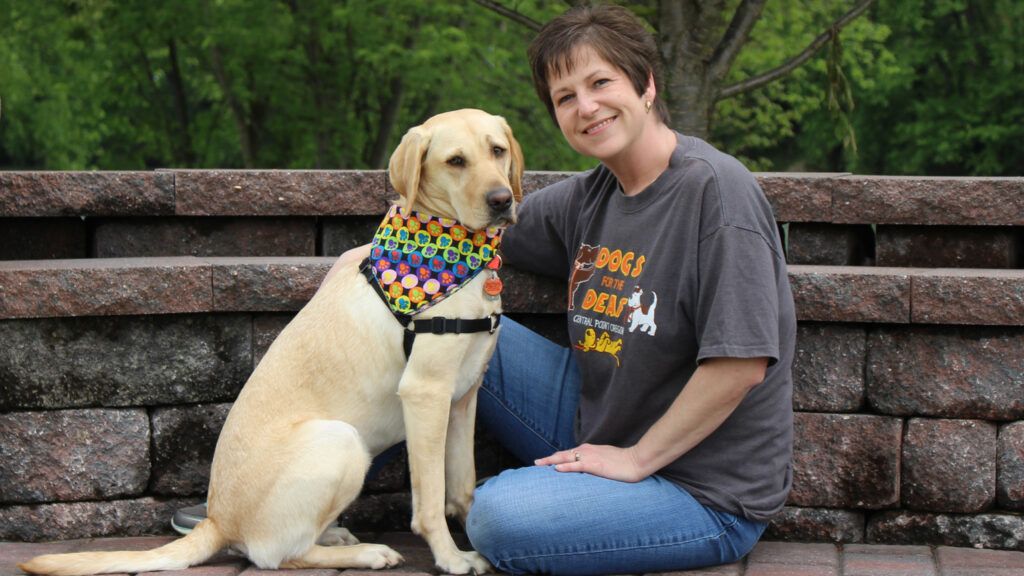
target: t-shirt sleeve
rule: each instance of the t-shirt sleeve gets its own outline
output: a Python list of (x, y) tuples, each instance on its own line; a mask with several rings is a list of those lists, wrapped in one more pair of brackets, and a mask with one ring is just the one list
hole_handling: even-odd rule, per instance
[(766, 357), (772, 365), (779, 360), (779, 307), (775, 260), (777, 256), (765, 238), (758, 232), (737, 226), (723, 225), (700, 241), (698, 296), (696, 327), (698, 342), (698, 363), (706, 358), (719, 357), (752, 358)]
[(570, 216), (570, 206), (573, 185), (571, 179), (552, 185), (527, 195), (519, 207), (517, 223), (508, 228), (503, 236), (501, 252), (508, 265), (530, 272), (561, 278), (567, 277), (568, 271), (567, 248), (575, 221)]

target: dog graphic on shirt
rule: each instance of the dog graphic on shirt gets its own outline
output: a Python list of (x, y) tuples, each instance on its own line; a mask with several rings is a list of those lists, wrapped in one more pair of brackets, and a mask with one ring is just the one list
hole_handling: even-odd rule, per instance
[(643, 332), (651, 336), (655, 335), (657, 327), (654, 320), (657, 303), (657, 296), (655, 292), (651, 291), (652, 297), (652, 301), (646, 305), (642, 303), (642, 296), (645, 292), (637, 285), (627, 302), (627, 307), (629, 311), (626, 320), (630, 325), (629, 332), (633, 332), (638, 328)]
[(595, 263), (601, 246), (592, 246), (585, 244), (581, 244), (573, 263), (573, 269), (569, 283), (569, 287), (568, 310), (574, 310), (574, 299), (579, 286), (589, 281), (595, 272)]

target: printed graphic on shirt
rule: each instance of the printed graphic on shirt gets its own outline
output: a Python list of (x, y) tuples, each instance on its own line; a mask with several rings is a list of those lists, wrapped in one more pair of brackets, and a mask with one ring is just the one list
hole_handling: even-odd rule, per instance
[(570, 278), (569, 287), (568, 310), (574, 310), (574, 300), (576, 292), (580, 285), (586, 283), (593, 275), (595, 271), (595, 262), (600, 246), (594, 247), (582, 243), (574, 261), (573, 270)]
[(574, 260), (573, 270), (569, 278), (568, 310), (576, 312), (572, 316), (572, 322), (584, 328), (583, 337), (573, 344), (576, 349), (585, 352), (596, 352), (609, 355), (615, 360), (617, 366), (621, 365), (620, 353), (624, 346), (624, 334), (636, 332), (654, 336), (657, 328), (655, 320), (658, 296), (652, 289), (648, 295), (639, 282), (639, 278), (647, 262), (645, 256), (599, 245), (581, 244)]
[(641, 332), (645, 332), (654, 337), (657, 328), (654, 319), (657, 302), (657, 294), (653, 291), (651, 292), (653, 299), (649, 304), (643, 304), (642, 301), (643, 290), (637, 286), (627, 302), (629, 313), (626, 320), (630, 325), (629, 332), (634, 332), (635, 329), (639, 328)]
[(610, 355), (615, 359), (616, 367), (622, 366), (618, 354), (622, 347), (622, 339), (613, 340), (610, 336), (608, 332), (603, 331), (599, 338), (594, 328), (587, 328), (584, 335), (584, 339), (575, 345), (576, 348), (585, 352), (595, 351), (605, 353)]

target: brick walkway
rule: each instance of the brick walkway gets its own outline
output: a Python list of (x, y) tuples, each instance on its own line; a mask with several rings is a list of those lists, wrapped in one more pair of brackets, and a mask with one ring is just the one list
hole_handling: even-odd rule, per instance
[[(777, 542), (761, 542), (745, 560), (731, 565), (672, 574), (695, 576), (1017, 576), (1024, 575), (1024, 552), (986, 550), (946, 547), (866, 545), (860, 544), (843, 545)], [(44, 543), (0, 542), (0, 576), (14, 576), (23, 574), (15, 565), (37, 554), (91, 550), (141, 550), (158, 546), (173, 539), (169, 537), (142, 537), (138, 538), (112, 538)], [(404, 556), (405, 562), (399, 569), (375, 572), (356, 570), (343, 571), (348, 576), (363, 576), (392, 573), (408, 576), (438, 573), (433, 567), (431, 555), (422, 540), (408, 533), (387, 533), (365, 541), (388, 544)], [(222, 553), (204, 565), (187, 570), (149, 573), (145, 576), (252, 576), (269, 574), (286, 576), (336, 576), (342, 572), (335, 570), (292, 570), (273, 572), (258, 570), (239, 558)]]

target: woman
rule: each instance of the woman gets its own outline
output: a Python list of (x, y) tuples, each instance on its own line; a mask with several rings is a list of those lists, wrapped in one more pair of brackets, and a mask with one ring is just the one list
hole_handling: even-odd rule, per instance
[(700, 140), (671, 131), (655, 83), (657, 52), (653, 38), (627, 9), (612, 5), (574, 8), (546, 25), (528, 49), (536, 90), (570, 145), (578, 152), (601, 161), (599, 167), (527, 196), (519, 212), (519, 223), (506, 231), (502, 249), (505, 260), (515, 267), (566, 279), (569, 288), (568, 325), (572, 350), (562, 348), (512, 322), (506, 322), (479, 397), (478, 421), (530, 467), (508, 470), (478, 487), (466, 528), (472, 544), (503, 572), (574, 574), (668, 571), (732, 562), (746, 554), (760, 537), (770, 517), (783, 506), (791, 484), (792, 409), (790, 369), (794, 347), (795, 319), (782, 248), (771, 209), (752, 175), (737, 161)]

